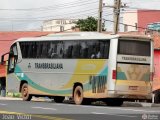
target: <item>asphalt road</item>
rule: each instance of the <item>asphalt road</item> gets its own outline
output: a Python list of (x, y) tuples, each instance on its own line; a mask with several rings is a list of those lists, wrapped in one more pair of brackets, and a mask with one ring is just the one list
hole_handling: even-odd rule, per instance
[(105, 105), (101, 105), (99, 104), (93, 105), (93, 104), (88, 106), (86, 105), (77, 105), (70, 103), (64, 103), (60, 104), (48, 101), (39, 102), (33, 101), (28, 102), (19, 100), (0, 100), (0, 120), (13, 120), (17, 119), (28, 120), (28, 119), (35, 120), (107, 120), (143, 120), (142, 117), (146, 118), (148, 118), (144, 120), (160, 120), (160, 107), (148, 107), (136, 106), (129, 105), (127, 106), (125, 105), (121, 107), (109, 107)]

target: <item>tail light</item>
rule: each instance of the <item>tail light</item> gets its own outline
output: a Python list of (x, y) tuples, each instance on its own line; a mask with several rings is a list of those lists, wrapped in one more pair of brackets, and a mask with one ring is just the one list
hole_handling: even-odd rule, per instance
[(112, 73), (112, 79), (116, 79), (116, 70), (113, 70)]

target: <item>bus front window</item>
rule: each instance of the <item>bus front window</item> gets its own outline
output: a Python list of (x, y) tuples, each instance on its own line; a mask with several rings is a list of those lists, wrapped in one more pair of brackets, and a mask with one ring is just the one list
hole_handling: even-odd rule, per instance
[(17, 48), (15, 43), (11, 48), (9, 56), (9, 61), (8, 59), (9, 65), (8, 63), (9, 67), (8, 65), (8, 71), (9, 73), (13, 73), (14, 71), (15, 66), (17, 59)]

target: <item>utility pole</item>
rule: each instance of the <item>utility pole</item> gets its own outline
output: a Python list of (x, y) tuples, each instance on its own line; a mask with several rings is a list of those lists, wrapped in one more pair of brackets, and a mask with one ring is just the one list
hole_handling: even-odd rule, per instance
[(98, 17), (98, 23), (97, 30), (98, 32), (102, 32), (102, 10), (103, 0), (99, 0), (99, 4)]
[(114, 0), (114, 11), (113, 9), (114, 15), (114, 34), (117, 34), (118, 33), (119, 25), (119, 20), (120, 12), (121, 4), (121, 0)]

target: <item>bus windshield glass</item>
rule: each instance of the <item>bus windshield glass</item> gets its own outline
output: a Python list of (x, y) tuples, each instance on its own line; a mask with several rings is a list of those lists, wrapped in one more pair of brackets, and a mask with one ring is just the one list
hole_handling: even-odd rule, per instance
[(150, 42), (148, 41), (143, 41), (129, 40), (121, 40), (119, 41), (118, 50), (118, 54), (129, 55), (144, 56), (150, 56), (151, 52), (150, 54), (151, 45), (150, 47)]

